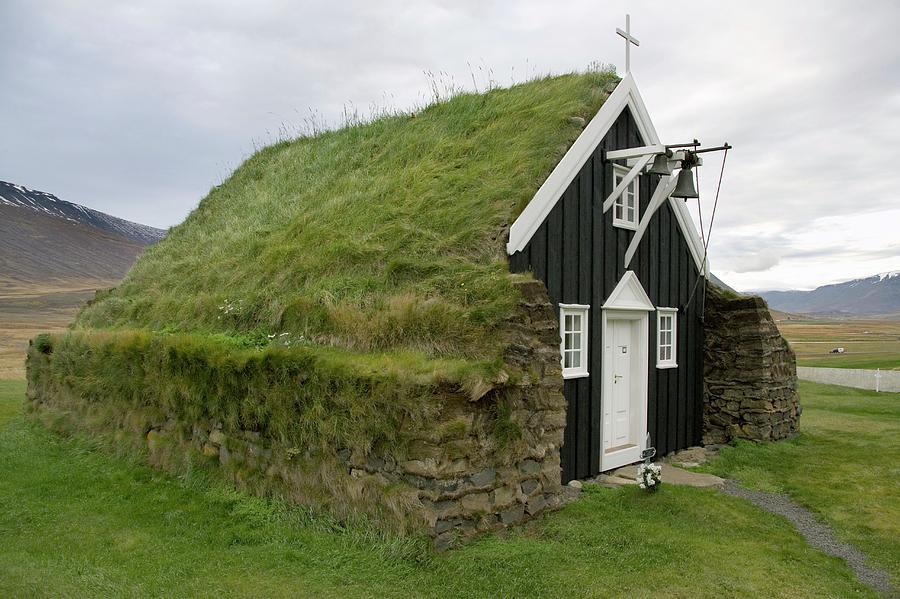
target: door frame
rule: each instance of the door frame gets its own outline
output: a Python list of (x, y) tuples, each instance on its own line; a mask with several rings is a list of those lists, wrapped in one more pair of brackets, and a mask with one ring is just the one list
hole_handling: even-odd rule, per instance
[[(600, 442), (599, 468), (601, 472), (639, 461), (641, 452), (647, 448), (648, 396), (649, 361), (650, 344), (649, 313), (656, 310), (634, 272), (629, 270), (622, 277), (601, 308), (601, 329), (602, 349), (601, 371)], [(638, 418), (638, 439), (636, 445), (609, 454), (605, 453), (603, 436), (604, 426), (603, 420), (607, 405), (612, 395), (612, 347), (607, 345), (610, 340), (609, 322), (615, 320), (629, 320), (638, 325), (632, 331), (633, 356), (637, 356), (637, 364), (640, 375), (632, 384), (632, 403), (631, 418)]]
[(601, 472), (639, 461), (641, 452), (647, 448), (646, 438), (648, 415), (648, 384), (649, 362), (648, 355), (649, 319), (647, 311), (611, 309), (602, 309), (602, 337), (603, 341), (601, 401), (600, 418), (606, 418), (608, 402), (612, 399), (612, 360), (612, 346), (606, 344), (611, 340), (610, 321), (628, 321), (632, 326), (632, 360), (636, 360), (637, 371), (639, 375), (631, 380), (630, 391), (630, 418), (633, 424), (636, 419), (638, 441), (634, 446), (610, 453), (605, 452), (603, 435), (605, 428), (601, 420), (600, 467)]

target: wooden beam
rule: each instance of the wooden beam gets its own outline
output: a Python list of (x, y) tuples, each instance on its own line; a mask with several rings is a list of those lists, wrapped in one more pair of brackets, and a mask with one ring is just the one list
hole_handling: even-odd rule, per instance
[(624, 259), (624, 268), (627, 269), (639, 245), (643, 235), (647, 228), (654, 214), (662, 205), (674, 190), (677, 182), (678, 172), (674, 172), (667, 180), (661, 179), (656, 188), (634, 235), (627, 249)]
[(615, 160), (633, 158), (644, 156), (648, 154), (656, 155), (665, 152), (665, 146), (661, 144), (656, 144), (647, 146), (622, 149), (618, 150), (608, 151), (605, 156), (609, 160)]
[(638, 160), (620, 183), (613, 190), (603, 204), (603, 212), (605, 213), (613, 204), (616, 198), (620, 196), (628, 186), (653, 157), (651, 153)]

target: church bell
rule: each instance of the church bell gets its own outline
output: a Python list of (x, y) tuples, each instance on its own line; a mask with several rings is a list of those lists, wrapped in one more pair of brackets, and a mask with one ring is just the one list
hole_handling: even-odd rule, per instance
[(669, 166), (669, 158), (672, 151), (667, 149), (663, 154), (657, 154), (651, 167), (648, 171), (649, 174), (667, 176), (671, 174), (672, 170)]
[(684, 167), (679, 173), (675, 188), (671, 195), (674, 197), (686, 200), (699, 198), (694, 179), (691, 167)]

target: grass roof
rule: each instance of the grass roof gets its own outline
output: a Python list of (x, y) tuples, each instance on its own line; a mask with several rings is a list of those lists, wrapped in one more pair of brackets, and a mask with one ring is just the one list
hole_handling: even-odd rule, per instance
[(546, 78), (481, 94), (462, 94), (409, 115), (386, 117), (373, 122), (275, 144), (254, 154), (221, 185), (214, 188), (189, 217), (143, 255), (121, 284), (86, 307), (75, 322), (78, 328), (141, 328), (155, 331), (223, 335), (257, 344), (275, 342), (334, 347), (365, 352), (414, 352), (428, 357), (495, 358), (500, 348), (495, 334), (517, 301), (505, 253), (505, 232), (583, 128), (572, 117), (592, 118), (606, 97), (602, 89), (616, 77), (612, 72), (591, 72)]

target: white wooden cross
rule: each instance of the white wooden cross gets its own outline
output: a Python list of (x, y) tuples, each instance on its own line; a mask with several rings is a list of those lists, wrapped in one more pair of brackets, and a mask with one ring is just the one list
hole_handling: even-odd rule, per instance
[(635, 47), (640, 45), (639, 40), (630, 34), (630, 15), (626, 13), (626, 27), (624, 31), (618, 28), (616, 30), (617, 34), (625, 39), (626, 60), (625, 67), (626, 73), (630, 73), (630, 45), (634, 43)]

